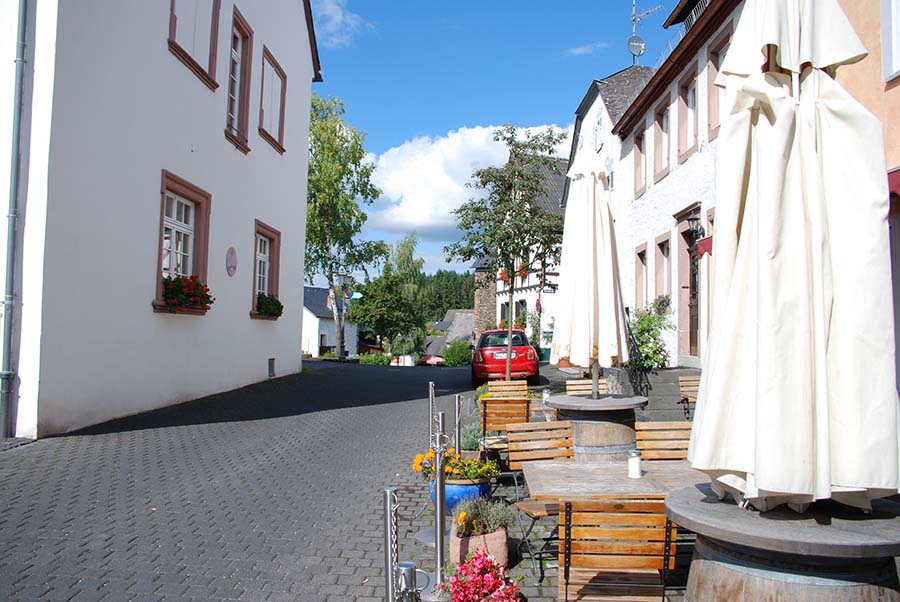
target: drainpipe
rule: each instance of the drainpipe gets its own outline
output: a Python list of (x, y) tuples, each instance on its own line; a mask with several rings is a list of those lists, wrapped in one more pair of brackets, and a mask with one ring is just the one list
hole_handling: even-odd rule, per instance
[(11, 352), (13, 329), (13, 305), (15, 294), (15, 253), (17, 229), (17, 212), (19, 189), (21, 122), (23, 107), (23, 91), (26, 37), (27, 0), (19, 0), (14, 97), (8, 216), (5, 287), (3, 303), (3, 337), (2, 366), (0, 366), (0, 438), (9, 437), (11, 433), (10, 422), (10, 413), (11, 383), (15, 373), (11, 369)]

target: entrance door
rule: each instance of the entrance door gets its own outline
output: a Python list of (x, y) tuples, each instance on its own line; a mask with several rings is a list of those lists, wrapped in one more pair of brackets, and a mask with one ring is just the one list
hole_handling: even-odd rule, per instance
[(689, 293), (689, 341), (690, 355), (695, 356), (699, 356), (699, 285), (700, 275), (698, 251), (697, 245), (695, 244), (689, 248), (690, 268)]

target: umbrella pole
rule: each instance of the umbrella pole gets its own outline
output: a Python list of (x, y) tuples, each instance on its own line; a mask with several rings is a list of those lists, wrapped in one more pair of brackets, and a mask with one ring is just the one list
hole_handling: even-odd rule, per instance
[(592, 383), (592, 390), (591, 399), (599, 399), (599, 362), (594, 362), (591, 367)]

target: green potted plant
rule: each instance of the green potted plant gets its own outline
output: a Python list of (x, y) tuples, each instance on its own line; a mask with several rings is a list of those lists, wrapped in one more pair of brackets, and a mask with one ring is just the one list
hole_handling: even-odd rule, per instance
[(208, 286), (199, 280), (199, 276), (195, 275), (188, 276), (164, 277), (162, 289), (166, 310), (170, 313), (187, 313), (191, 310), (198, 310), (207, 311), (216, 300), (211, 294)]
[[(445, 452), (443, 464), (445, 477), (444, 498), (447, 511), (452, 513), (456, 506), (466, 499), (489, 496), (491, 491), (491, 479), (498, 477), (500, 473), (497, 463), (493, 461), (485, 461), (478, 458), (467, 460), (462, 459), (453, 447)], [(436, 464), (435, 451), (432, 447), (424, 454), (417, 454), (414, 459), (412, 468), (428, 481), (432, 498), (434, 498), (434, 475)]]
[(481, 429), (479, 423), (469, 423), (462, 427), (460, 434), (460, 448), (459, 453), (462, 459), (466, 460), (478, 458), (480, 454), (480, 447)]
[(260, 292), (257, 294), (256, 305), (256, 313), (262, 316), (277, 318), (281, 316), (283, 312), (283, 304), (273, 295)]
[(514, 519), (515, 508), (501, 500), (493, 500), (485, 498), (477, 498), (462, 502), (457, 506), (450, 537), (450, 561), (459, 564), (465, 561), (467, 556), (479, 549), (483, 549), (494, 558), (499, 566), (506, 567), (508, 563), (508, 536), (507, 529)]

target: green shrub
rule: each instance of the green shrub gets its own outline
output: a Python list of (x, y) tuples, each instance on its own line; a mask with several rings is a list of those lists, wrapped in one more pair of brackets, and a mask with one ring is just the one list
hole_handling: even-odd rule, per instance
[(462, 339), (458, 339), (449, 343), (445, 349), (443, 357), (447, 366), (462, 366), (471, 364), (472, 356), (472, 350), (468, 340)]
[(280, 317), (283, 312), (283, 304), (273, 295), (262, 293), (257, 293), (256, 310), (258, 314), (276, 317)]
[(670, 298), (666, 294), (655, 299), (649, 307), (637, 310), (631, 322), (631, 328), (641, 353), (641, 364), (646, 369), (653, 369), (668, 367), (669, 358), (663, 338), (663, 332), (675, 329), (667, 313), (670, 305)]
[(359, 356), (359, 363), (366, 365), (389, 365), (391, 360), (390, 356), (380, 353), (367, 353)]
[(479, 423), (470, 423), (463, 426), (460, 433), (460, 446), (461, 450), (470, 451), (479, 451), (479, 443), (481, 436), (481, 429)]
[(336, 354), (332, 351), (327, 351), (329, 352), (322, 353), (319, 358), (336, 358)]

